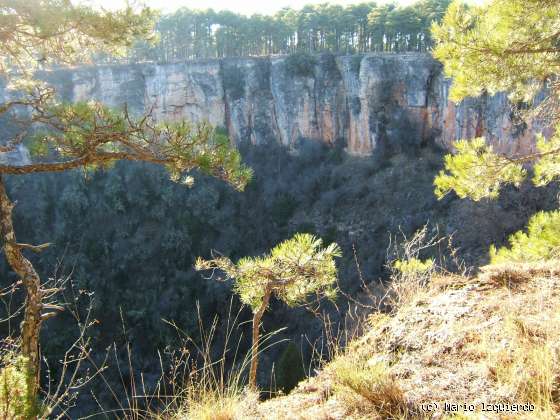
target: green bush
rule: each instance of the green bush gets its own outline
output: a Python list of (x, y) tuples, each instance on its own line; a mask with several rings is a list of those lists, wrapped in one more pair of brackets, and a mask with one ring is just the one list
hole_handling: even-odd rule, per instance
[(339, 233), (337, 228), (336, 225), (329, 225), (331, 226), (327, 227), (322, 236), (325, 244), (329, 244), (337, 241), (337, 240)]
[(394, 262), (394, 268), (404, 275), (421, 275), (426, 273), (433, 269), (434, 263), (434, 259), (428, 259), (423, 261), (417, 258), (411, 258), (407, 260), (398, 260)]
[(306, 233), (311, 234), (317, 236), (317, 230), (314, 224), (310, 222), (302, 222), (297, 225), (295, 229), (295, 233)]
[(302, 361), (302, 357), (301, 353), (294, 343), (290, 342), (283, 352), (278, 362), (276, 378), (277, 382), (277, 388), (286, 394), (296, 387), (298, 383), (306, 377)]
[(528, 224), (527, 233), (519, 231), (509, 237), (510, 248), (504, 247), (497, 250), (493, 245), (490, 249), (490, 257), (492, 263), (512, 262), (525, 262), (549, 260), (560, 257), (560, 211), (542, 212), (542, 211), (532, 216)]
[(291, 76), (296, 77), (314, 77), (314, 69), (316, 62), (316, 58), (312, 55), (308, 53), (304, 52), (297, 52), (287, 57), (285, 61), (286, 70)]

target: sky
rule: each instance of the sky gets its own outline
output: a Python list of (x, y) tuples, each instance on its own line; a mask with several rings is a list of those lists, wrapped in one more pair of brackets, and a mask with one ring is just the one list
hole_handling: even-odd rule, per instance
[[(307, 4), (315, 4), (328, 2), (334, 4), (346, 5), (364, 2), (365, 0), (263, 0), (141, 0), (148, 6), (168, 12), (172, 12), (181, 7), (185, 7), (193, 9), (204, 9), (211, 8), (215, 10), (229, 10), (239, 13), (249, 15), (257, 13), (262, 14), (273, 14), (284, 7), (289, 7), (298, 9)], [(80, 0), (80, 3), (90, 4), (103, 7), (109, 9), (113, 9), (121, 7), (125, 4), (125, 0)], [(405, 6), (413, 3), (417, 0), (398, 0), (395, 2)], [(474, 3), (480, 3), (485, 0), (467, 0), (467, 2)], [(389, 1), (377, 0), (376, 3), (380, 4)]]

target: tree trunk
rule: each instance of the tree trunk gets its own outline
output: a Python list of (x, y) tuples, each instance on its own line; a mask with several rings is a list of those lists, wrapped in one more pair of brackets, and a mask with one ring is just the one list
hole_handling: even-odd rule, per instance
[(8, 197), (2, 177), (0, 175), (0, 231), (4, 242), (3, 249), (9, 265), (18, 276), (23, 284), (27, 294), (23, 321), (21, 327), (21, 351), (23, 356), (27, 358), (28, 371), (26, 375), (27, 379), (27, 397), (30, 407), (36, 407), (39, 387), (39, 369), (40, 365), (39, 344), (39, 335), (41, 323), (42, 293), (40, 286), (40, 279), (31, 262), (23, 256), (21, 247), (16, 240), (12, 219), (12, 212), (14, 205)]
[(256, 378), (257, 374), (258, 360), (258, 352), (260, 336), (260, 323), (263, 315), (268, 305), (272, 291), (266, 290), (262, 303), (258, 310), (254, 313), (253, 317), (252, 326), (252, 337), (251, 360), (249, 380), (249, 387), (254, 390), (257, 388)]

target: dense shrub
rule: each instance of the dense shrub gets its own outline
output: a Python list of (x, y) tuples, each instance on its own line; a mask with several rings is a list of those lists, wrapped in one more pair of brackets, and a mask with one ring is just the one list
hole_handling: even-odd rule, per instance
[(333, 225), (326, 227), (322, 235), (323, 239), (323, 240), (325, 244), (329, 244), (336, 241), (336, 239), (339, 235), (338, 229)]
[(296, 387), (298, 383), (306, 377), (303, 362), (303, 358), (301, 353), (295, 344), (291, 340), (284, 350), (279, 360), (276, 371), (276, 383), (278, 390), (282, 390), (286, 394)]
[(322, 84), (327, 85), (331, 85), (337, 81), (341, 80), (342, 78), (336, 59), (334, 55), (330, 53), (324, 53), (318, 56), (318, 62), (320, 69), (321, 67), (323, 77)]
[(361, 65), (361, 63), (363, 59), (363, 54), (356, 54), (351, 56), (350, 66), (350, 70), (357, 76), (359, 76)]
[(271, 215), (273, 220), (281, 226), (285, 226), (294, 213), (298, 203), (296, 199), (290, 194), (285, 193), (279, 196), (273, 203), (271, 209)]
[(293, 77), (314, 77), (314, 68), (317, 62), (316, 58), (312, 55), (308, 53), (300, 51), (290, 55), (286, 58), (285, 63), (286, 69), (288, 73)]

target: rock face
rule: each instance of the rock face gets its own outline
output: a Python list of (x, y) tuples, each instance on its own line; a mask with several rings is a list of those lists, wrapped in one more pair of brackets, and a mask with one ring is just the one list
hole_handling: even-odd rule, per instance
[(425, 54), (372, 54), (336, 57), (327, 53), (318, 57), (308, 72), (292, 70), (285, 57), (212, 60), (160, 65), (152, 64), (94, 67), (46, 72), (41, 76), (53, 83), (64, 98), (72, 101), (97, 99), (109, 105), (118, 106), (127, 103), (131, 111), (140, 112), (150, 108), (158, 120), (188, 119), (195, 121), (207, 120), (214, 125), (226, 128), (233, 142), (259, 144), (276, 142), (295, 149), (302, 139), (345, 147), (348, 153), (356, 155), (369, 155), (384, 151), (401, 151), (411, 146), (434, 142), (448, 148), (455, 139), (485, 136), (500, 150), (512, 153), (526, 151), (532, 147), (535, 132), (541, 127), (530, 127), (516, 122), (507, 99), (503, 94), (466, 100), (457, 106), (448, 99), (450, 82), (443, 77), (441, 65)]

